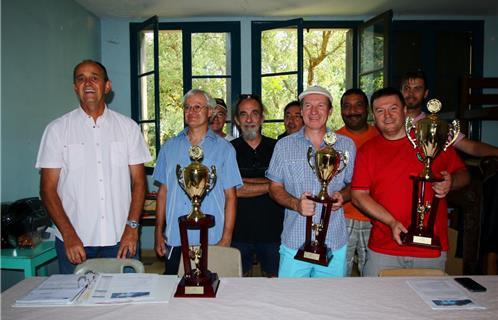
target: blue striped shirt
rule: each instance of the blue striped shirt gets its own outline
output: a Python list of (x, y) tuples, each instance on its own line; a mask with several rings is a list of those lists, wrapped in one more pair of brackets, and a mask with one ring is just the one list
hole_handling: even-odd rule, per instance
[[(200, 144), (205, 155), (201, 163), (210, 169), (213, 164), (216, 168), (217, 181), (213, 189), (207, 193), (201, 204), (201, 212), (215, 216), (215, 226), (208, 230), (208, 244), (216, 244), (221, 238), (224, 226), (225, 208), (225, 201), (224, 190), (242, 185), (242, 181), (235, 157), (235, 151), (230, 143), (217, 135), (210, 128)], [(153, 175), (155, 180), (167, 186), (166, 211), (166, 221), (165, 236), (169, 246), (180, 246), (178, 218), (183, 215), (189, 214), (192, 208), (191, 201), (177, 181), (176, 170), (177, 163), (184, 169), (192, 162), (189, 157), (189, 151), (191, 144), (187, 136), (187, 127), (176, 136), (168, 140), (161, 148)], [(199, 230), (188, 230), (189, 245), (199, 245)]]
[[(266, 177), (273, 181), (283, 184), (286, 192), (299, 199), (303, 192), (309, 192), (315, 196), (320, 190), (320, 184), (317, 177), (308, 164), (307, 149), (313, 144), (304, 136), (304, 126), (300, 131), (281, 139), (276, 144)], [(285, 213), (283, 231), (281, 237), (282, 243), (289, 248), (298, 249), (304, 244), (305, 236), (306, 218), (295, 211), (286, 208)], [(346, 168), (332, 179), (328, 187), (329, 194), (343, 189), (347, 184), (351, 183), (356, 152), (355, 146), (352, 140), (345, 136), (337, 134), (337, 142), (332, 146), (336, 150), (349, 153), (349, 162)], [(332, 212), (330, 219), (325, 243), (332, 250), (336, 250), (347, 244), (348, 237), (346, 227), (343, 208)], [(319, 222), (322, 206), (318, 202), (313, 219), (314, 223)]]

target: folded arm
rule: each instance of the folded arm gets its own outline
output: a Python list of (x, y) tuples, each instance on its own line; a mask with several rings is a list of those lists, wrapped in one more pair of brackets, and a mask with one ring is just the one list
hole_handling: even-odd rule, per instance
[(243, 186), (236, 190), (237, 197), (242, 198), (247, 198), (254, 197), (266, 194), (269, 192), (269, 187), (270, 183), (269, 179), (265, 178), (243, 178)]

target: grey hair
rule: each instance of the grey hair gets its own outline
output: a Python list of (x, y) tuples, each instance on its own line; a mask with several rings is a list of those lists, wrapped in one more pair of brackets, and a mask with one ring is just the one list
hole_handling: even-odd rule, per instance
[(207, 106), (208, 108), (213, 109), (216, 107), (216, 102), (210, 95), (210, 94), (205, 91), (201, 89), (195, 88), (193, 88), (190, 90), (183, 96), (182, 101), (182, 106), (185, 106), (186, 102), (187, 99), (192, 96), (197, 95), (203, 95), (206, 100)]

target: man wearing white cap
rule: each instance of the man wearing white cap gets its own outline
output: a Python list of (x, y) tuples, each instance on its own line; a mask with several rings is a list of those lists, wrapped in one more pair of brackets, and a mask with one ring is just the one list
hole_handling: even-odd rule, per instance
[(220, 98), (215, 98), (216, 106), (212, 116), (210, 120), (210, 128), (217, 134), (225, 139), (225, 140), (230, 141), (235, 138), (229, 134), (227, 134), (223, 131), (225, 124), (227, 116), (228, 109), (226, 104), (224, 100)]
[(311, 145), (315, 152), (324, 146), (324, 137), (329, 130), (325, 125), (332, 111), (332, 97), (327, 90), (319, 86), (313, 86), (308, 88), (299, 95), (304, 123), (304, 127), (295, 134), (285, 137), (277, 142), (269, 168), (266, 175), (271, 181), (270, 188), (270, 194), (277, 202), (286, 208), (283, 231), (281, 237), (279, 277), (343, 277), (346, 273), (346, 253), (348, 238), (342, 204), (350, 199), (350, 187), (356, 150), (352, 140), (342, 135), (337, 135), (337, 142), (333, 145), (334, 149), (349, 153), (349, 165), (332, 179), (328, 187), (328, 191), (334, 202), (325, 240), (325, 244), (330, 248), (333, 256), (328, 266), (323, 266), (294, 259), (295, 254), (305, 241), (306, 216), (312, 216), (315, 223), (319, 221), (322, 205), (306, 198), (307, 196), (316, 195), (320, 189), (320, 182), (308, 164), (307, 151)]

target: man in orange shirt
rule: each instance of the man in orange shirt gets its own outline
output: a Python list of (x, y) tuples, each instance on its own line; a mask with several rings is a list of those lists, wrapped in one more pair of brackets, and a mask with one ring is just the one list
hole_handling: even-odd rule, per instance
[[(341, 115), (344, 122), (345, 126), (336, 131), (338, 133), (350, 137), (355, 143), (357, 150), (367, 141), (379, 134), (377, 129), (367, 123), (368, 111), (368, 99), (365, 93), (360, 89), (353, 88), (346, 91), (341, 98)], [(367, 248), (371, 227), (370, 219), (362, 214), (350, 201), (344, 205), (344, 209), (349, 237), (347, 252), (347, 276), (351, 275), (354, 258), (356, 254), (358, 258), (358, 268), (361, 275), (366, 261)]]

